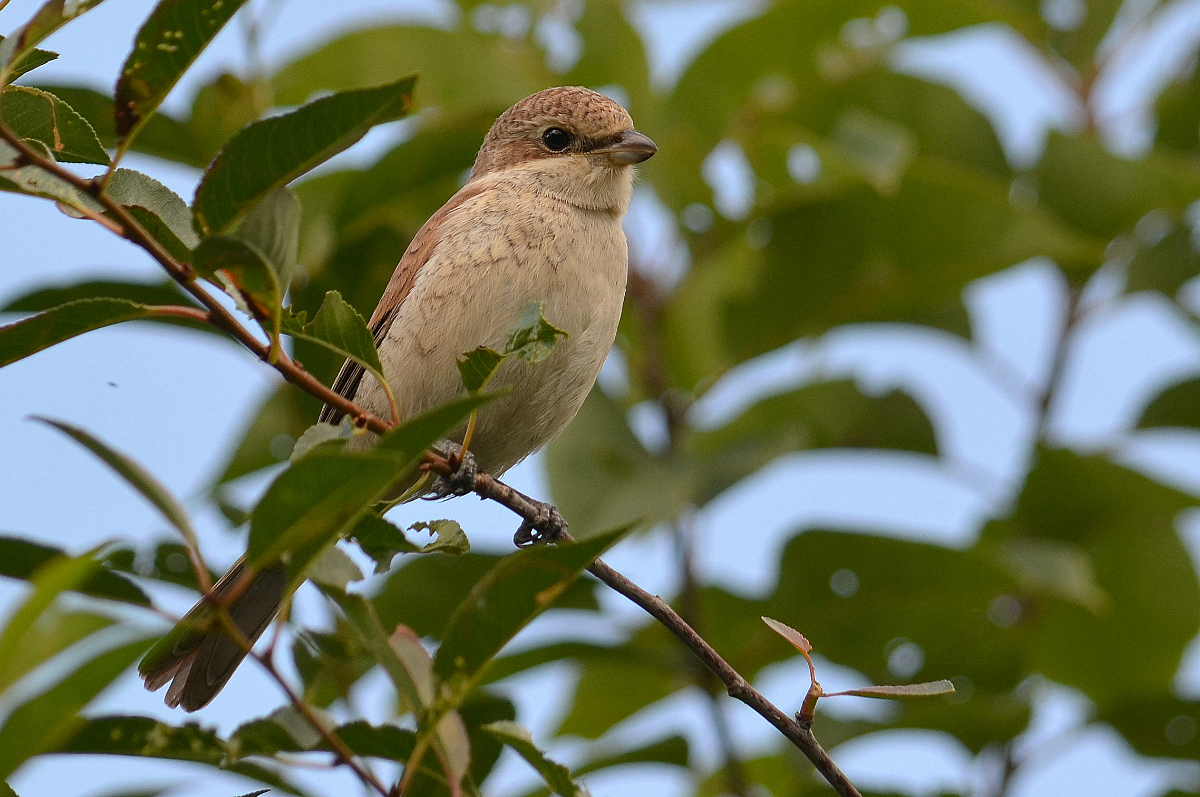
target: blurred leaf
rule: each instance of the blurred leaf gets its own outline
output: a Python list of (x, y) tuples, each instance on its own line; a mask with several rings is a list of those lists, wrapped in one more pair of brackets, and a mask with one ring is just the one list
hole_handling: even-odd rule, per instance
[(1192, 379), (1174, 385), (1161, 392), (1144, 410), (1136, 425), (1136, 429), (1166, 427), (1200, 428), (1200, 379)]
[(118, 136), (123, 139), (133, 137), (142, 123), (150, 117), (199, 54), (241, 6), (245, 0), (159, 0), (154, 9), (138, 31), (131, 51), (122, 67), (116, 86), (116, 128)]
[(122, 299), (108, 298), (95, 298), (72, 301), (5, 326), (0, 326), (0, 368), (51, 346), (87, 332), (124, 321), (148, 317), (153, 313), (154, 307)]
[(1036, 615), (1027, 619), (1029, 667), (1056, 681), (1080, 689), (1102, 709), (1132, 693), (1168, 692), (1184, 650), (1200, 628), (1200, 581), (1175, 528), (1177, 514), (1197, 500), (1097, 456), (1084, 457), (1068, 451), (1041, 449), (1012, 517), (985, 526), (982, 540), (1008, 542), (1026, 538), (1073, 546), (1088, 558), (1097, 584), (1110, 600), (1097, 611), (1080, 605), (1078, 601), (1048, 600), (1039, 602)]
[(1178, 80), (1167, 86), (1159, 97), (1155, 106), (1157, 124), (1155, 143), (1156, 147), (1168, 147), (1195, 155), (1200, 151), (1200, 71), (1193, 66), (1189, 76)]
[(557, 82), (545, 65), (539, 49), (501, 35), (483, 34), (466, 25), (452, 31), (411, 25), (383, 25), (346, 34), (322, 45), (279, 70), (271, 80), (279, 103), (285, 105), (301, 104), (318, 92), (347, 90), (394, 81), (413, 73), (421, 74), (421, 95), (424, 106), (451, 110), (487, 108), (495, 116), (511, 103)]
[(1200, 256), (1194, 238), (1194, 233), (1185, 226), (1176, 226), (1163, 237), (1146, 248), (1140, 248), (1127, 267), (1127, 279), (1126, 290), (1130, 293), (1141, 290), (1158, 290), (1172, 299), (1186, 282), (1200, 274)]
[[(15, 79), (58, 58), (59, 54), (54, 52), (38, 49), (34, 49), (27, 52), (25, 56), (18, 63), (11, 65), (10, 70), (11, 79)], [(0, 35), (0, 49), (2, 47), (5, 37)]]
[(163, 515), (166, 520), (174, 527), (193, 550), (199, 551), (198, 539), (185, 510), (163, 484), (136, 462), (120, 452), (113, 449), (83, 429), (57, 420), (35, 416), (35, 419), (53, 427), (70, 437), (93, 453), (130, 486), (138, 492)]
[(597, 386), (591, 392), (571, 424), (548, 447), (546, 458), (548, 476), (554, 501), (570, 524), (574, 535), (579, 538), (587, 538), (597, 531), (621, 524), (639, 521), (647, 525), (672, 517), (692, 498), (693, 478), (683, 465), (669, 459), (651, 455), (631, 432), (621, 408)]
[(458, 522), (450, 519), (439, 519), (427, 522), (423, 521), (415, 523), (409, 527), (409, 531), (426, 531), (434, 538), (428, 543), (420, 547), (420, 553), (444, 552), (451, 555), (464, 555), (470, 551), (470, 543), (464, 531)]
[(498, 721), (486, 725), (483, 729), (500, 739), (532, 766), (555, 793), (564, 797), (583, 797), (586, 793), (582, 787), (573, 781), (568, 768), (549, 759), (534, 743), (532, 737), (527, 729), (517, 723), (509, 721)]
[[(11, 537), (0, 537), (0, 575), (27, 581), (34, 579), (37, 572), (48, 563), (68, 556), (63, 550), (33, 541)], [(98, 568), (72, 588), (83, 594), (98, 598), (116, 600), (137, 605), (150, 606), (149, 598), (135, 584), (105, 568)]]
[(1194, 700), (1187, 700), (1165, 693), (1150, 695), (1131, 693), (1117, 700), (1110, 706), (1100, 712), (1096, 719), (1110, 724), (1117, 729), (1137, 752), (1143, 755), (1166, 758), (1179, 758), (1191, 761), (1200, 760), (1200, 733), (1196, 732), (1200, 724), (1200, 703)]
[(192, 262), (199, 275), (221, 287), (237, 302), (243, 311), (259, 321), (275, 346), (281, 330), (283, 293), (275, 273), (260, 251), (243, 241), (233, 237), (221, 235), (210, 235), (203, 239), (192, 254)]
[(577, 62), (557, 81), (565, 85), (599, 86), (618, 85), (627, 93), (629, 99), (626, 108), (634, 117), (640, 129), (653, 129), (654, 121), (651, 117), (660, 104), (651, 92), (649, 63), (642, 38), (631, 23), (627, 14), (627, 6), (618, 0), (591, 0), (583, 5), (582, 13), (574, 24), (582, 40), (583, 50)]
[(96, 633), (114, 625), (114, 620), (102, 615), (78, 611), (69, 611), (56, 607), (50, 607), (40, 615), (37, 622), (38, 633), (27, 633), (11, 658), (6, 659), (3, 673), (0, 677), (0, 693), (59, 654)]
[(1039, 200), (1060, 217), (1085, 233), (1106, 239), (1131, 230), (1144, 215), (1154, 209), (1176, 214), (1200, 196), (1200, 165), (1195, 160), (1164, 151), (1154, 151), (1136, 160), (1123, 158), (1108, 151), (1095, 135), (1068, 136), (1051, 131), (1043, 157), (1035, 172)]
[(306, 571), (306, 576), (315, 583), (339, 589), (344, 591), (349, 583), (362, 581), (364, 576), (361, 570), (353, 560), (343, 551), (335, 545), (325, 549), (315, 559)]
[[(437, 555), (406, 558), (401, 566), (387, 580), (372, 601), (385, 628), (402, 624), (412, 628), (420, 636), (441, 637), (453, 613), (475, 586), (502, 558), (495, 555), (472, 553), (459, 557)], [(594, 584), (586, 580), (578, 580), (557, 600), (556, 607), (598, 610)]]
[(111, 715), (92, 718), (79, 718), (76, 730), (53, 750), (57, 753), (122, 755), (195, 762), (233, 772), (260, 781), (289, 794), (300, 794), (296, 787), (274, 771), (254, 764), (229, 759), (235, 752), (212, 730), (203, 728), (193, 721), (177, 727), (147, 717)]
[(301, 207), (295, 194), (286, 186), (281, 186), (269, 192), (246, 214), (234, 235), (264, 254), (266, 260), (275, 272), (281, 291), (286, 293), (291, 283), (297, 259), (301, 219)]
[(1070, 274), (1082, 278), (1102, 262), (1102, 243), (1080, 237), (1040, 210), (1015, 208), (1008, 199), (1008, 189), (989, 175), (946, 162), (917, 157), (894, 196), (884, 197), (863, 186), (825, 201), (781, 207), (750, 222), (744, 235), (729, 242), (707, 262), (697, 263), (684, 279), (666, 314), (668, 357), (678, 383), (688, 389), (708, 383), (734, 364), (773, 349), (800, 336), (818, 334), (838, 325), (871, 321), (905, 321), (942, 302), (957, 302), (967, 282), (1040, 254), (1053, 258)]
[(197, 189), (193, 204), (199, 229), (206, 234), (224, 231), (272, 189), (285, 184), (358, 141), (371, 127), (405, 116), (410, 108), (414, 76), (387, 85), (343, 92), (318, 99), (292, 112), (251, 123), (227, 142), (207, 169)]
[(85, 721), (78, 714), (91, 700), (114, 681), (145, 649), (145, 640), (140, 639), (99, 654), (70, 673), (59, 683), (14, 709), (0, 728), (0, 777), (7, 777), (28, 759), (38, 754), (52, 751), (75, 734)]
[(109, 164), (109, 157), (89, 123), (62, 100), (47, 91), (26, 86), (8, 86), (0, 94), (0, 120), (22, 139), (39, 141), (51, 152), (56, 161), (105, 165)]
[(813, 384), (763, 399), (720, 428), (691, 433), (688, 447), (699, 460), (701, 483), (697, 490), (696, 503), (703, 505), (743, 479), (788, 452), (821, 448), (880, 448), (936, 455), (935, 433), (930, 421), (918, 404), (904, 392), (894, 390), (882, 396), (867, 395), (851, 379)]
[(318, 448), (333, 451), (341, 450), (349, 439), (354, 436), (354, 427), (352, 422), (344, 416), (338, 425), (320, 422), (313, 424), (306, 429), (295, 442), (289, 458), (290, 463), (295, 463), (310, 452)]
[[(1016, 600), (1020, 593), (1017, 583), (986, 554), (874, 536), (807, 530), (790, 540), (781, 558), (779, 582), (769, 599), (764, 613), (802, 629), (816, 651), (834, 661), (862, 672), (869, 682), (882, 683), (898, 679), (893, 668), (908, 678), (969, 678), (975, 691), (937, 716), (941, 726), (976, 751), (989, 743), (1003, 741), (1015, 729), (1007, 706), (998, 712), (970, 710), (975, 706), (988, 707), (992, 695), (1007, 694), (1028, 674), (1027, 651), (1031, 632), (1021, 622), (1000, 626), (990, 618), (995, 602)], [(806, 687), (797, 686), (795, 699), (798, 704)], [(893, 655), (907, 655), (907, 660), (893, 660)]]
[(320, 406), (319, 402), (291, 385), (285, 383), (279, 385), (268, 395), (241, 434), (236, 438), (240, 441), (214, 483), (221, 485), (248, 474), (287, 460), (295, 444), (316, 416)]
[(444, 685), (448, 685), (452, 694), (465, 695), (474, 685), (488, 665), (515, 634), (548, 608), (595, 559), (628, 532), (629, 528), (619, 528), (576, 543), (524, 549), (503, 558), (483, 576), (451, 617), (434, 661), (434, 670)]
[(26, 55), (34, 50), (35, 46), (60, 27), (98, 4), (102, 0), (46, 0), (30, 20), (0, 42), (0, 85), (9, 82), (18, 70), (23, 69)]

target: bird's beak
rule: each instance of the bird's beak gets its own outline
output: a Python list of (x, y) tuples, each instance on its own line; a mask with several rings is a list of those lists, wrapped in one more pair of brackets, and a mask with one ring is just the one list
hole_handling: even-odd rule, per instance
[(595, 154), (604, 154), (613, 165), (626, 166), (640, 163), (648, 159), (658, 151), (654, 142), (648, 137), (636, 131), (629, 130), (620, 134), (617, 139), (608, 145), (594, 150)]

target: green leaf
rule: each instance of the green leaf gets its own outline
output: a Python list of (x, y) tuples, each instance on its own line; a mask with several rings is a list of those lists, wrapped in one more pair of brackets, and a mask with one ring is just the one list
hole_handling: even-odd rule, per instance
[(344, 300), (338, 291), (330, 291), (325, 296), (321, 306), (311, 322), (304, 323), (304, 316), (290, 316), (285, 320), (284, 331), (291, 336), (311, 341), (358, 363), (372, 373), (380, 382), (384, 382), (383, 369), (372, 334), (362, 316)]
[(477, 392), (483, 389), (507, 356), (490, 348), (481, 346), (459, 356), (456, 362), (463, 384), (469, 392)]
[(73, 301), (5, 326), (0, 326), (0, 368), (56, 344), (90, 331), (121, 322), (150, 316), (154, 311), (153, 307), (121, 299), (97, 298)]
[(459, 699), (470, 690), (505, 644), (519, 631), (549, 607), (595, 559), (628, 532), (630, 528), (620, 528), (577, 543), (526, 549), (505, 557), (480, 580), (451, 618), (435, 658), (434, 670), (441, 680)]
[(1200, 70), (1193, 68), (1190, 75), (1171, 84), (1160, 95), (1156, 104), (1156, 132), (1155, 145), (1159, 148), (1169, 148), (1193, 154), (1200, 150)]
[(75, 440), (94, 454), (158, 510), (171, 525), (175, 527), (192, 550), (199, 551), (198, 539), (185, 510), (160, 481), (129, 457), (113, 449), (83, 429), (57, 420), (35, 416), (35, 419), (53, 427)]
[(111, 618), (88, 612), (68, 611), (58, 607), (50, 607), (37, 618), (37, 633), (26, 633), (20, 644), (14, 651), (13, 657), (6, 660), (4, 671), (0, 676), (0, 693), (57, 655), (96, 633), (113, 626), (114, 622)]
[(463, 555), (470, 552), (470, 543), (460, 524), (456, 521), (448, 519), (441, 519), (430, 521), (420, 521), (410, 526), (409, 531), (426, 531), (436, 538), (419, 549), (423, 553), (442, 552), (452, 555)]
[(1167, 151), (1153, 151), (1136, 160), (1120, 157), (1109, 152), (1094, 134), (1068, 136), (1052, 131), (1036, 173), (1038, 199), (1060, 217), (1086, 233), (1107, 239), (1132, 230), (1138, 221), (1150, 211), (1159, 210), (1176, 215), (1200, 196), (1200, 166), (1194, 159)]
[(14, 76), (18, 69), (22, 68), (26, 56), (33, 51), (36, 45), (60, 27), (98, 4), (102, 0), (47, 0), (27, 23), (0, 42), (0, 85), (7, 84)]
[(193, 762), (237, 773), (270, 785), (288, 794), (302, 794), (296, 787), (270, 769), (229, 758), (236, 757), (236, 751), (213, 731), (192, 722), (179, 726), (165, 724), (148, 717), (111, 715), (92, 718), (79, 718), (76, 729), (54, 749), (55, 753), (118, 755)]
[[(33, 541), (11, 537), (0, 537), (0, 575), (27, 581), (31, 581), (39, 570), (48, 563), (68, 556), (63, 550)], [(148, 607), (151, 601), (135, 584), (105, 568), (98, 568), (79, 583), (75, 589), (79, 592), (94, 597), (120, 601)]]
[(198, 274), (221, 287), (235, 299), (246, 313), (259, 321), (274, 343), (281, 331), (283, 292), (273, 270), (267, 263), (263, 254), (245, 242), (233, 237), (221, 235), (210, 235), (203, 239), (192, 254), (192, 262)]
[(1149, 246), (1139, 249), (1127, 267), (1127, 277), (1126, 290), (1131, 293), (1141, 290), (1156, 290), (1173, 299), (1185, 283), (1200, 274), (1200, 252), (1193, 240), (1193, 233), (1187, 226), (1164, 217), (1159, 219), (1169, 230), (1166, 235)]
[[(78, 215), (97, 212), (99, 206), (91, 197), (64, 180), (33, 165), (18, 166), (23, 156), (7, 142), (0, 140), (0, 190), (38, 196), (56, 201), (65, 208), (72, 209), (67, 215)], [(47, 159), (53, 160), (53, 155), (42, 143), (35, 140), (26, 142)]]
[(277, 562), (288, 551), (291, 555), (287, 563), (293, 576), (298, 575), (320, 550), (346, 531), (378, 501), (382, 500), (420, 460), (426, 450), (463, 419), (482, 400), (470, 398), (456, 401), (417, 417), (389, 432), (367, 453), (314, 451), (287, 470), (273, 482), (252, 512), (249, 545), (249, 562), (253, 568)]
[(61, 99), (46, 91), (26, 86), (7, 86), (0, 94), (0, 120), (22, 139), (40, 141), (52, 154), (56, 161), (108, 165), (109, 157), (89, 123)]
[(241, 6), (245, 0), (160, 0), (135, 36), (133, 48), (122, 67), (116, 86), (116, 128), (119, 138), (124, 139), (134, 136), (139, 126), (150, 117), (194, 60)]
[(99, 654), (70, 673), (59, 683), (13, 710), (0, 729), (0, 777), (6, 778), (31, 757), (51, 751), (78, 731), (85, 721), (78, 714), (92, 699), (111, 684), (145, 649), (145, 640), (140, 639)]
[(1161, 392), (1144, 410), (1136, 425), (1137, 429), (1163, 427), (1200, 428), (1200, 379), (1191, 379), (1172, 386)]
[(368, 512), (356, 523), (347, 536), (357, 544), (375, 563), (374, 571), (377, 575), (388, 571), (395, 556), (401, 553), (413, 553), (421, 550), (420, 546), (408, 540), (403, 530), (376, 514)]
[(225, 231), (256, 202), (274, 188), (285, 184), (358, 141), (371, 127), (406, 116), (411, 106), (411, 91), (416, 78), (411, 77), (375, 88), (346, 91), (316, 100), (292, 112), (250, 124), (227, 142), (206, 171), (198, 187), (193, 205), (199, 229), (206, 234)]
[(568, 768), (547, 758), (544, 752), (537, 748), (528, 730), (515, 722), (507, 721), (499, 721), (483, 726), (484, 730), (500, 739), (529, 763), (538, 773), (555, 794), (565, 797), (584, 797), (586, 791), (572, 779)]
[[(199, 245), (199, 238), (194, 231), (192, 213), (184, 200), (158, 181), (142, 173), (127, 169), (116, 169), (106, 185), (105, 194), (129, 210), (143, 210), (144, 214), (134, 215), (172, 255), (183, 262), (190, 262), (190, 250)], [(151, 217), (148, 225), (146, 213)]]
[(530, 302), (523, 307), (517, 323), (508, 333), (503, 354), (515, 355), (531, 366), (544, 361), (550, 357), (560, 337), (568, 337), (568, 333), (549, 323), (544, 316), (544, 303)]
[(297, 259), (301, 221), (301, 207), (294, 193), (284, 185), (271, 191), (246, 214), (234, 235), (263, 254), (275, 272), (281, 291), (286, 292), (292, 281), (292, 275)]
[[(37, 68), (58, 58), (59, 54), (54, 52), (38, 49), (29, 50), (19, 62), (11, 66), (11, 78), (15, 79)], [(5, 37), (0, 35), (0, 48), (2, 48)]]
[(1179, 758), (1193, 761), (1200, 758), (1200, 734), (1195, 732), (1200, 722), (1200, 701), (1182, 699), (1172, 694), (1138, 694), (1132, 693), (1119, 698), (1113, 705), (1098, 713), (1097, 720), (1111, 725), (1118, 730), (1135, 750), (1143, 755), (1165, 758)]

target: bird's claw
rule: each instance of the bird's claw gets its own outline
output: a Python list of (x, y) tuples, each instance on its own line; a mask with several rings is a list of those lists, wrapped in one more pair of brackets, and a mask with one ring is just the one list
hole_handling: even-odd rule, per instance
[(520, 548), (553, 542), (560, 538), (567, 528), (566, 522), (559, 511), (554, 505), (546, 503), (536, 503), (537, 509), (533, 518), (528, 518), (524, 520), (514, 535), (514, 544)]
[(446, 441), (439, 447), (453, 470), (450, 475), (437, 474), (428, 496), (432, 500), (468, 495), (474, 491), (478, 472), (478, 467), (474, 457), (469, 450), (464, 450), (458, 444)]

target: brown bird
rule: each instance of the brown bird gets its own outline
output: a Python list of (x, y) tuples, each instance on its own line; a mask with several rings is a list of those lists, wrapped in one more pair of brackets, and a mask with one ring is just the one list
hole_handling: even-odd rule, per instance
[[(469, 448), (481, 470), (499, 475), (550, 441), (577, 414), (615, 338), (627, 279), (627, 244), (621, 225), (632, 195), (633, 167), (658, 151), (651, 139), (635, 130), (629, 114), (610, 98), (581, 87), (559, 87), (539, 92), (515, 104), (498, 118), (486, 136), (466, 184), (422, 226), (403, 255), (369, 322), (401, 421), (464, 394), (457, 357), (482, 345), (500, 350), (526, 304), (539, 302), (548, 321), (568, 333), (547, 360), (530, 369), (523, 362), (505, 361), (488, 386), (505, 394), (480, 409)], [(278, 612), (288, 583), (283, 565), (248, 574), (240, 560), (190, 613), (143, 658), (139, 670), (151, 692), (170, 682), (166, 703), (192, 712), (207, 704), (226, 683), (245, 655), (242, 645), (215, 627), (215, 601), (237, 589), (241, 592), (225, 609), (247, 640), (254, 642)], [(390, 406), (378, 381), (348, 360), (334, 383), (335, 391), (381, 417), (390, 417)], [(338, 424), (342, 414), (326, 405), (319, 420)], [(372, 436), (362, 435), (350, 445), (369, 445)]]

